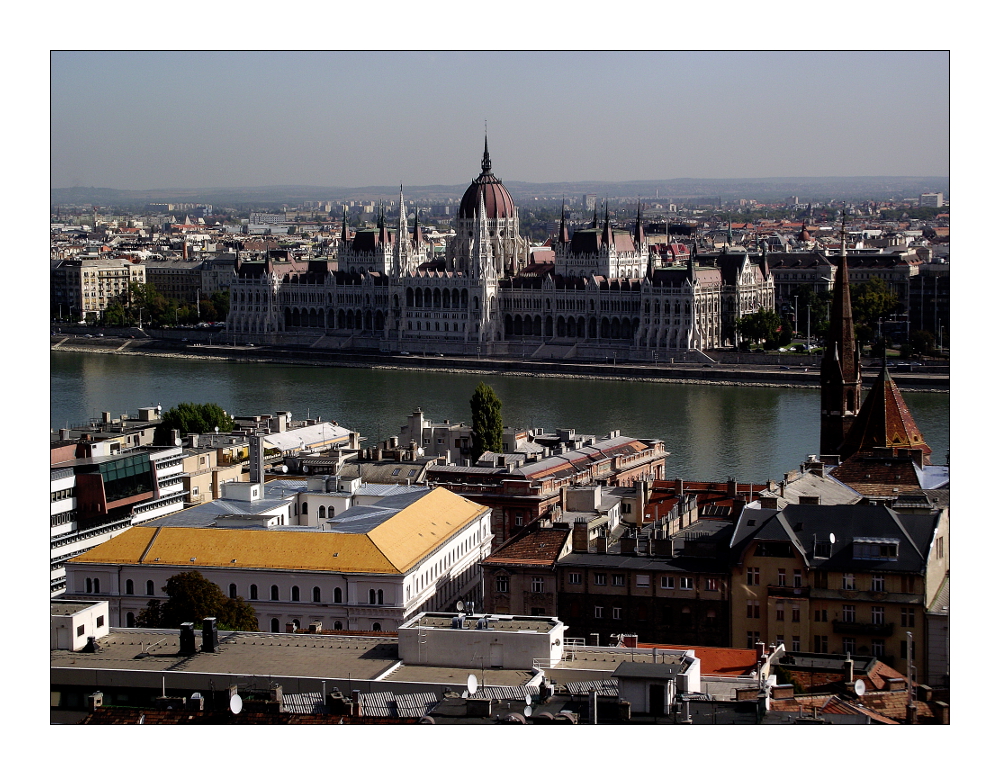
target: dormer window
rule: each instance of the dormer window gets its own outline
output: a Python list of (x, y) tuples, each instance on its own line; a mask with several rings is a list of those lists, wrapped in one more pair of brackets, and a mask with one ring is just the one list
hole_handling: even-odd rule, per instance
[(898, 541), (889, 539), (855, 538), (853, 545), (853, 559), (864, 560), (895, 561), (898, 557)]

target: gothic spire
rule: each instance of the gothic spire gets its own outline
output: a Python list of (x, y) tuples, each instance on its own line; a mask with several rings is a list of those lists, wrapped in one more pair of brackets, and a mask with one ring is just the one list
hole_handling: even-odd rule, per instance
[(568, 231), (566, 223), (566, 217), (565, 198), (563, 198), (560, 230), (558, 239), (558, 243), (562, 244), (566, 244), (569, 242)]
[(642, 244), (645, 240), (644, 230), (642, 224), (642, 217), (641, 198), (637, 205), (637, 210), (635, 234), (636, 249), (639, 250)]
[(482, 172), (484, 175), (491, 173), (491, 162), (488, 149), (488, 134), (485, 138), (484, 149), (484, 153), (482, 161)]

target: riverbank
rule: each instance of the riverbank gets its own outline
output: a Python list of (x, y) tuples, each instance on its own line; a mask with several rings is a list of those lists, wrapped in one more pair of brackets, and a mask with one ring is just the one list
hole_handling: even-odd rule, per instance
[[(619, 381), (819, 389), (819, 364), (808, 366), (780, 366), (769, 364), (672, 364), (590, 363), (459, 358), (454, 356), (429, 356), (298, 349), (270, 346), (220, 345), (156, 339), (125, 339), (107, 336), (90, 338), (68, 335), (50, 336), (50, 348), (56, 351), (189, 359), (220, 360), (238, 363), (262, 363), (304, 366), (357, 368), (454, 373)], [(949, 392), (949, 376), (945, 374), (900, 374), (892, 374), (899, 388), (906, 391), (945, 393)], [(862, 375), (866, 382), (874, 378), (878, 370), (865, 368)]]

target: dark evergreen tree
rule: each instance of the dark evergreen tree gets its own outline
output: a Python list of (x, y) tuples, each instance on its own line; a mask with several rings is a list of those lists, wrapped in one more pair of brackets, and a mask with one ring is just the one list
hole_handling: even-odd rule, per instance
[(473, 461), (477, 460), (485, 451), (502, 452), (503, 423), (501, 411), (502, 404), (499, 398), (491, 387), (481, 382), (477, 387), (470, 401), (472, 413), (472, 437), (473, 447), (472, 451)]

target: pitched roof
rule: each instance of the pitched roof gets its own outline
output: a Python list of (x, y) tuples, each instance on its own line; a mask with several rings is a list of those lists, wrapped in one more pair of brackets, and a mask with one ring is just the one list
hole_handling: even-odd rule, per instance
[(878, 448), (902, 448), (922, 451), (929, 461), (931, 452), (896, 384), (889, 374), (887, 365), (883, 364), (882, 370), (865, 399), (840, 448), (840, 456), (845, 459), (858, 452)]
[(541, 528), (515, 537), (503, 544), (488, 557), (480, 565), (516, 565), (541, 567), (553, 565), (566, 546), (571, 534), (568, 530), (556, 528)]
[(337, 518), (349, 524), (353, 515), (363, 518), (373, 510), (400, 509), (365, 532), (339, 532), (312, 530), (246, 530), (206, 527), (134, 527), (72, 560), (78, 563), (181, 566), (186, 567), (271, 568), (314, 570), (350, 573), (393, 573), (406, 572), (458, 530), (481, 515), (488, 509), (442, 488), (435, 488), (426, 492), (385, 498), (375, 507), (354, 507)]

